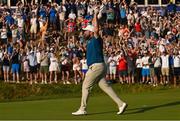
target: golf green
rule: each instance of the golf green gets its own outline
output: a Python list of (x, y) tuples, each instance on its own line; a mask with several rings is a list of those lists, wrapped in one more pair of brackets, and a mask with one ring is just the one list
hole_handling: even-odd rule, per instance
[(178, 87), (177, 89), (155, 90), (157, 91), (139, 93), (123, 94), (120, 95), (121, 99), (128, 103), (128, 107), (124, 114), (120, 115), (115, 115), (118, 110), (115, 104), (108, 96), (104, 95), (98, 95), (91, 96), (89, 102), (87, 111), (89, 115), (83, 116), (72, 116), (71, 113), (77, 110), (79, 106), (80, 102), (80, 98), (72, 98), (56, 99), (46, 100), (30, 101), (26, 101), (10, 102), (0, 103), (0, 120), (9, 120), (13, 119), (20, 120), (55, 120), (53, 119), (62, 120), (88, 120), (86, 119), (95, 120), (108, 120), (115, 119), (122, 120), (126, 119), (131, 120), (136, 120), (140, 119), (145, 120), (161, 119), (162, 120), (173, 119), (180, 120), (180, 90)]

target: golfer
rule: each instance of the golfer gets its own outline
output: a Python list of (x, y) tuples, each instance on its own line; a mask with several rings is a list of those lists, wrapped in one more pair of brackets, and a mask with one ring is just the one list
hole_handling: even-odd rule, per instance
[(85, 115), (87, 114), (86, 110), (88, 99), (89, 93), (94, 84), (98, 82), (100, 88), (111, 97), (118, 106), (119, 110), (117, 113), (118, 114), (122, 114), (127, 106), (128, 105), (124, 102), (120, 100), (120, 99), (113, 90), (110, 85), (106, 82), (105, 78), (106, 72), (107, 71), (106, 66), (104, 62), (103, 49), (103, 41), (99, 36), (99, 29), (97, 20), (98, 8), (95, 8), (94, 13), (93, 24), (91, 25), (87, 25), (87, 27), (83, 29), (85, 30), (84, 35), (87, 40), (88, 40), (87, 45), (87, 56), (86, 54), (87, 60), (87, 64), (89, 68), (86, 74), (82, 87), (82, 94), (81, 105), (78, 111), (72, 113), (72, 115)]

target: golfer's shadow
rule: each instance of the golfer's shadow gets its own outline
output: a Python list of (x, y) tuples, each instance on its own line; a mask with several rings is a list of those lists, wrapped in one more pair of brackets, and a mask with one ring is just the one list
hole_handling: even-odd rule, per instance
[[(175, 101), (177, 102), (172, 102), (160, 105), (152, 106), (142, 107), (138, 108), (128, 109), (125, 111), (123, 115), (134, 114), (141, 113), (151, 110), (159, 108), (167, 107), (171, 106), (180, 105), (180, 101)], [(88, 115), (92, 115), (103, 114), (116, 113), (117, 111), (118, 110), (114, 111), (110, 111), (102, 112), (97, 112), (88, 114)], [(129, 106), (130, 108), (130, 105)]]
[[(175, 101), (177, 102), (172, 102), (160, 105), (150, 106), (144, 107), (146, 106), (138, 108), (130, 109), (127, 110), (127, 113), (125, 111), (125, 114), (132, 114), (143, 113), (147, 111), (153, 110), (154, 109), (166, 107), (180, 105), (180, 101)], [(129, 112), (129, 111), (133, 111), (134, 112)]]

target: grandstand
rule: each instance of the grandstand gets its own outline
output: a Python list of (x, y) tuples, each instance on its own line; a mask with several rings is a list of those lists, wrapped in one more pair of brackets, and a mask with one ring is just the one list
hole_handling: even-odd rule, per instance
[[(128, 4), (129, 3), (132, 1), (133, 1), (137, 2), (140, 7), (145, 6), (165, 6), (171, 1), (175, 4), (179, 6), (180, 4), (180, 0), (126, 0)], [(21, 1), (23, 3), (27, 2), (29, 3), (33, 2), (38, 3), (42, 3), (44, 4), (48, 2), (54, 2), (59, 3), (63, 0), (0, 0), (0, 3), (7, 4), (9, 6), (15, 6), (18, 1)]]

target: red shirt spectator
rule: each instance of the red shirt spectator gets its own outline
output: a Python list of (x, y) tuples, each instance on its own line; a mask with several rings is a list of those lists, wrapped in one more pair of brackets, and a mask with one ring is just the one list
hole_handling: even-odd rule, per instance
[(127, 62), (125, 58), (124, 57), (120, 57), (119, 61), (118, 70), (123, 71), (123, 70), (127, 70)]
[(136, 32), (141, 32), (141, 26), (139, 22), (136, 22), (135, 24), (135, 28)]
[(76, 25), (74, 21), (69, 21), (68, 24), (68, 32), (74, 32), (75, 30), (75, 25)]

